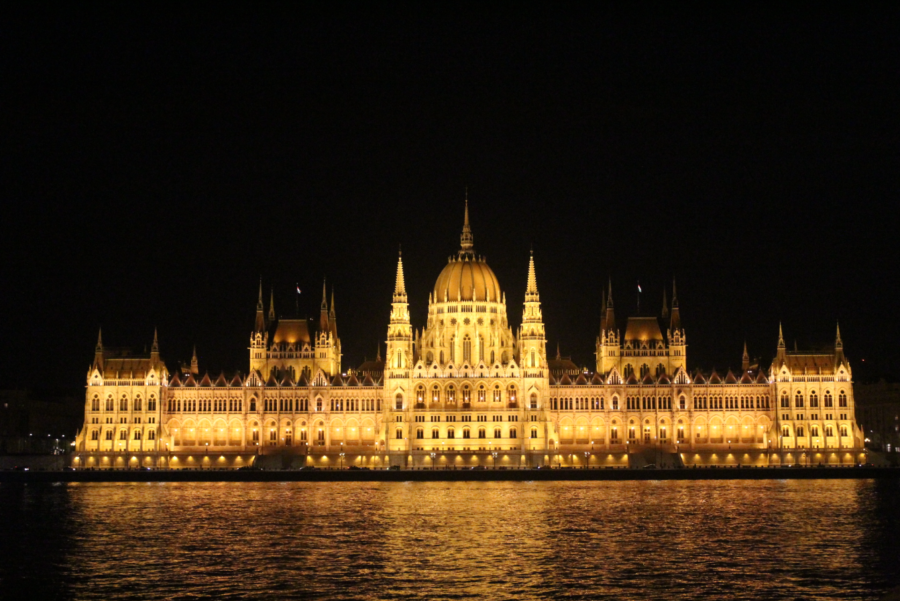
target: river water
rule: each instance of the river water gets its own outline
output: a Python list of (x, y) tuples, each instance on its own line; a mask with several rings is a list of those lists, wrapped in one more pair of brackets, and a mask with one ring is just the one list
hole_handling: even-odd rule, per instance
[(554, 599), (876, 599), (900, 583), (900, 485), (894, 481), (772, 481), (385, 483), (169, 483), (0, 485), (0, 597), (39, 599)]

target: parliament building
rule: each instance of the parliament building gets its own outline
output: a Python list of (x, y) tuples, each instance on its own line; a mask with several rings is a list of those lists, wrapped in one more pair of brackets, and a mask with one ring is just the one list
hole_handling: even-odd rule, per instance
[(161, 356), (156, 333), (148, 354), (106, 348), (100, 336), (87, 374), (84, 423), (75, 440), (74, 466), (82, 468), (140, 467), (195, 468), (273, 466), (445, 468), (591, 467), (658, 465), (710, 465), (853, 464), (863, 457), (863, 435), (856, 422), (851, 372), (838, 329), (832, 351), (805, 352), (787, 349), (779, 326), (775, 359), (767, 370), (751, 364), (745, 347), (740, 373), (690, 370), (687, 363), (687, 332), (683, 325), (675, 285), (659, 316), (621, 319), (616, 316), (611, 285), (603, 295), (594, 369), (580, 368), (568, 359), (548, 353), (534, 256), (529, 258), (522, 319), (515, 328), (509, 321), (505, 295), (491, 267), (476, 253), (466, 205), (460, 248), (443, 267), (428, 298), (427, 322), (418, 330), (411, 324), (402, 255), (398, 259), (384, 354), (353, 369), (343, 365), (333, 295), (329, 308), (324, 288), (318, 327), (305, 318), (277, 318), (272, 301), (266, 313), (260, 285), (255, 324), (249, 338), (249, 364), (246, 373), (201, 375), (195, 351), (191, 364), (170, 372)]

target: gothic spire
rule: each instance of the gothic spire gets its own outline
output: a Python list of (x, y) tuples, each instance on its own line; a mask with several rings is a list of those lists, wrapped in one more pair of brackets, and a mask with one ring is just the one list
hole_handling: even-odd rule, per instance
[(332, 291), (329, 316), (331, 320), (335, 320), (336, 318), (335, 306), (334, 293), (334, 288), (333, 286)]
[(536, 282), (535, 267), (534, 268), (533, 251), (530, 256), (529, 263), (526, 292), (525, 297), (526, 302), (535, 302), (539, 301), (539, 295)]
[(320, 307), (320, 325), (319, 329), (320, 333), (326, 333), (329, 329), (329, 324), (327, 300), (326, 281), (323, 277), (323, 290), (322, 299)]
[(158, 340), (157, 328), (155, 326), (154, 331), (154, 333), (153, 340), (151, 348), (151, 353), (158, 353), (159, 351)]
[(836, 333), (835, 348), (838, 349), (842, 349), (843, 345), (840, 332), (839, 322), (838, 321), (836, 329)]
[(260, 276), (258, 300), (256, 310), (256, 315), (254, 332), (262, 332), (266, 331), (265, 314), (264, 315), (263, 295), (262, 280)]
[(610, 310), (614, 307), (613, 303), (612, 290), (611, 281), (611, 277), (609, 278), (608, 287), (608, 293), (607, 306)]
[(405, 288), (405, 283), (402, 260), (402, 251), (398, 256), (398, 260), (395, 284), (395, 288), (393, 302), (407, 302), (407, 294)]
[(673, 279), (673, 291), (672, 308), (674, 309), (678, 307), (677, 293), (676, 282), (674, 277)]
[(263, 294), (262, 279), (260, 276), (259, 291), (258, 297), (257, 310), (258, 312), (263, 311)]
[(777, 348), (778, 348), (782, 349), (786, 347), (783, 335), (782, 326), (781, 322), (779, 322), (779, 331)]
[(327, 312), (327, 299), (326, 284), (326, 280), (327, 279), (323, 278), (323, 291), (321, 304), (320, 308), (322, 312)]
[(98, 330), (98, 335), (97, 344), (96, 346), (98, 351), (101, 350), (103, 345), (102, 340), (102, 328), (101, 326)]
[(749, 353), (748, 355), (746, 340), (744, 343), (742, 359), (742, 371), (746, 373), (749, 369), (750, 362)]
[(274, 288), (270, 288), (270, 299), (269, 314), (269, 318), (270, 322), (275, 320), (276, 316), (274, 306)]
[(663, 319), (667, 319), (669, 317), (669, 313), (667, 301), (667, 293), (665, 287), (663, 291), (663, 295), (662, 310), (661, 315)]

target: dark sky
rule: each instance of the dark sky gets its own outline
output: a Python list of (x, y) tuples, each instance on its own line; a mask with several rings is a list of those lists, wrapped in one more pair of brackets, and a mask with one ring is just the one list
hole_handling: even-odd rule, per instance
[(658, 312), (664, 287), (676, 276), (691, 368), (737, 368), (743, 342), (766, 363), (774, 353), (779, 320), (789, 343), (807, 347), (832, 343), (837, 320), (858, 379), (897, 373), (900, 297), (897, 281), (900, 70), (898, 11), (886, 4), (791, 4), (767, 14), (765, 5), (715, 4), (704, 9), (635, 4), (576, 11), (576, 5), (424, 5), (402, 11), (381, 5), (307, 3), (282, 12), (258, 3), (226, 14), (221, 5), (137, 8), (119, 3), (4, 7), (0, 20), (2, 195), (3, 386), (82, 386), (100, 324), (108, 345), (144, 347), (158, 325), (163, 355), (174, 368), (197, 344), (202, 370), (245, 370), (259, 276), (275, 290), (279, 314), (293, 309), (299, 282), (301, 311), (316, 317), (323, 276), (334, 285), (346, 367), (358, 365), (386, 335), (398, 245), (402, 244), (413, 319), (422, 327), (429, 291), (448, 256), (457, 251), (467, 185), (476, 250), (486, 255), (507, 295), (513, 325), (521, 319), (529, 247), (533, 246), (549, 345), (591, 366), (603, 287), (611, 276), (619, 319), (635, 312), (637, 280), (644, 286), (642, 310)]

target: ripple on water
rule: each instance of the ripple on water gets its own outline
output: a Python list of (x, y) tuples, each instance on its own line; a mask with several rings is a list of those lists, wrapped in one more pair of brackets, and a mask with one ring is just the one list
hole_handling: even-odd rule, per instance
[(281, 483), (75, 484), (63, 487), (0, 487), (0, 508), (3, 512), (0, 581), (4, 588), (26, 586), (34, 598), (131, 599), (261, 598), (294, 599), (632, 599), (797, 599), (870, 598), (900, 583), (900, 561), (893, 547), (900, 536), (895, 484), (866, 481), (680, 481), (676, 482)]

